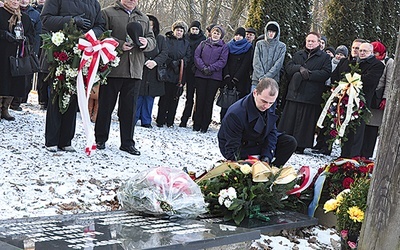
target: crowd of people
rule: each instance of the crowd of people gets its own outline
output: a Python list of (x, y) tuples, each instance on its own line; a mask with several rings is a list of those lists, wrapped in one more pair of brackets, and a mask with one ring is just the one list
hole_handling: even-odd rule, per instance
[[(106, 84), (93, 88), (89, 106), (91, 121), (95, 123), (95, 135), (97, 150), (105, 149), (109, 134), (112, 113), (117, 102), (121, 141), (120, 150), (133, 155), (141, 155), (134, 142), (134, 129), (136, 124), (152, 130), (154, 122), (157, 127), (173, 127), (180, 95), (186, 90), (186, 100), (179, 127), (187, 127), (192, 116), (193, 131), (207, 132), (211, 123), (216, 93), (223, 88), (236, 89), (240, 100), (228, 107), (221, 108), (220, 117), (221, 126), (218, 137), (221, 152), (228, 160), (238, 160), (253, 156), (279, 166), (284, 164), (294, 152), (302, 154), (306, 148), (312, 148), (313, 153), (329, 155), (331, 151), (327, 144), (326, 129), (316, 130), (316, 124), (322, 110), (323, 93), (331, 90), (333, 84), (341, 80), (343, 73), (350, 72), (352, 65), (359, 64), (367, 106), (372, 112), (372, 117), (368, 123), (362, 122), (356, 131), (351, 131), (341, 150), (341, 157), (363, 156), (368, 158), (372, 157), (380, 126), (393, 71), (393, 59), (389, 58), (385, 47), (379, 40), (371, 43), (361, 39), (354, 39), (349, 51), (347, 45), (340, 45), (336, 48), (330, 47), (326, 37), (316, 32), (309, 32), (305, 38), (304, 48), (298, 51), (284, 64), (286, 53), (286, 44), (280, 40), (281, 27), (277, 21), (270, 21), (266, 25), (263, 33), (258, 38), (255, 29), (239, 27), (234, 31), (232, 38), (226, 39), (226, 29), (220, 24), (211, 24), (203, 31), (200, 21), (194, 20), (188, 25), (182, 20), (175, 21), (168, 32), (161, 34), (161, 25), (156, 16), (143, 14), (137, 6), (138, 1), (120, 0), (102, 10), (97, 0), (42, 0), (32, 3), (27, 0), (4, 0), (4, 6), (0, 6), (0, 48), (2, 52), (1, 60), (0, 97), (1, 119), (15, 120), (8, 109), (21, 110), (20, 104), (27, 101), (27, 97), (32, 85), (33, 75), (11, 77), (8, 58), (21, 50), (24, 45), (31, 46), (41, 59), (41, 69), (36, 78), (40, 108), (46, 110), (45, 146), (48, 151), (75, 151), (71, 144), (75, 133), (76, 115), (78, 108), (76, 95), (72, 95), (68, 109), (64, 114), (59, 111), (57, 97), (51, 87), (53, 79), (47, 79), (48, 69), (45, 52), (40, 50), (40, 33), (60, 31), (71, 19), (82, 33), (92, 30), (98, 38), (105, 30), (111, 30), (111, 36), (119, 42), (118, 49), (121, 53), (119, 65), (111, 71)], [(281, 117), (275, 115), (281, 74), (286, 74), (289, 81), (286, 92), (281, 94), (285, 100)], [(14, 29), (18, 22), (22, 22), (24, 34), (22, 39), (17, 38)], [(159, 96), (157, 118), (153, 121), (152, 114), (155, 98)], [(378, 98), (379, 104), (371, 105)], [(316, 132), (318, 136), (314, 145)]]

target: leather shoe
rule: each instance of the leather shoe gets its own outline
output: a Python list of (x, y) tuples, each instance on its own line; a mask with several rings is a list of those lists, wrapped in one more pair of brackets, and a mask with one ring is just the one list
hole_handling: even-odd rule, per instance
[(148, 128), (152, 128), (152, 125), (150, 124), (142, 124), (141, 127)]
[(140, 151), (138, 150), (133, 146), (125, 147), (121, 146), (119, 149), (133, 155), (139, 156), (140, 155)]
[(104, 150), (106, 146), (105, 147), (105, 142), (97, 142), (96, 144), (96, 148), (100, 150)]
[(315, 154), (319, 154), (328, 155), (328, 157), (331, 153), (332, 152), (328, 149), (326, 148), (322, 148), (317, 150), (312, 150), (311, 152)]

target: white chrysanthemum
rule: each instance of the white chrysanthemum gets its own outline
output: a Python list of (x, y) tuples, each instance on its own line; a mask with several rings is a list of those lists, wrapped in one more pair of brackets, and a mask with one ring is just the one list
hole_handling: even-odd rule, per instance
[(219, 204), (222, 205), (223, 205), (224, 201), (224, 199), (221, 195), (218, 199)]
[(232, 202), (232, 201), (228, 199), (227, 198), (224, 202), (225, 207), (229, 208), (231, 206)]
[(337, 139), (333, 142), (337, 145), (341, 144), (340, 143), (339, 139)]
[(60, 76), (63, 72), (64, 71), (64, 67), (62, 66), (58, 66), (56, 69), (55, 76)]
[(229, 187), (228, 190), (228, 195), (229, 199), (233, 200), (231, 199), (237, 198), (236, 190), (232, 187)]
[(117, 67), (119, 65), (120, 61), (120, 57), (116, 57), (113, 61), (110, 62), (110, 66), (113, 67)]
[(70, 101), (70, 96), (71, 98), (70, 94), (66, 93), (65, 92), (63, 96), (62, 103), (63, 107), (67, 107)]
[(55, 32), (54, 34), (53, 32), (51, 39), (52, 43), (56, 45), (56, 46), (60, 46), (63, 42), (65, 38), (64, 34), (61, 32)]
[(227, 189), (224, 189), (220, 190), (220, 191), (218, 195), (220, 196), (218, 197), (226, 198), (228, 196), (228, 192)]
[(66, 71), (66, 76), (69, 78), (76, 78), (78, 74), (78, 73), (77, 69), (72, 68), (68, 65), (66, 70), (65, 73)]
[(82, 51), (78, 48), (78, 45), (77, 45), (73, 47), (73, 53), (79, 55), (80, 55)]

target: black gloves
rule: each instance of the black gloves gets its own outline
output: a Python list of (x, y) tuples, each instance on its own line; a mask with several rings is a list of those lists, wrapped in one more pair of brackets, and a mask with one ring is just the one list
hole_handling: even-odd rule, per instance
[(92, 24), (90, 20), (83, 17), (85, 15), (83, 14), (73, 17), (74, 22), (77, 26), (79, 28), (85, 31), (90, 29)]
[(260, 157), (260, 159), (262, 162), (266, 162), (266, 163), (270, 164), (270, 159), (266, 156), (262, 157)]
[(1, 31), (1, 35), (0, 36), (1, 38), (6, 40), (11, 43), (17, 42), (17, 40), (14, 34), (11, 33), (7, 31)]
[(202, 69), (202, 73), (207, 76), (213, 75), (212, 74), (212, 73), (209, 68), (210, 67), (205, 67)]
[(300, 68), (300, 73), (303, 79), (308, 80), (309, 78), (309, 70), (305, 68), (302, 66)]

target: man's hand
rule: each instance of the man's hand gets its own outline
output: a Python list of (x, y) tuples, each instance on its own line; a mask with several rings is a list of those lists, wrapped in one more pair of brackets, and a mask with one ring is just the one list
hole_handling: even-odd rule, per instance
[(305, 68), (302, 66), (300, 68), (300, 74), (301, 74), (303, 79), (308, 80), (309, 78), (309, 70)]
[(128, 51), (132, 49), (133, 47), (131, 43), (125, 42), (124, 43), (122, 46), (122, 50), (124, 51)]
[(83, 14), (73, 17), (74, 22), (77, 26), (79, 28), (86, 31), (87, 30), (89, 30), (91, 26), (91, 22), (90, 20), (83, 17), (86, 14)]
[(143, 49), (147, 47), (148, 41), (145, 37), (139, 37), (139, 40), (142, 45), (143, 46), (138, 47), (142, 49)]
[(379, 109), (381, 110), (385, 110), (384, 109), (386, 105), (386, 99), (385, 98), (383, 99), (382, 100), (379, 105)]
[(145, 66), (149, 68), (149, 69), (153, 69), (156, 65), (157, 67), (157, 63), (153, 60), (148, 60), (145, 62)]

